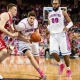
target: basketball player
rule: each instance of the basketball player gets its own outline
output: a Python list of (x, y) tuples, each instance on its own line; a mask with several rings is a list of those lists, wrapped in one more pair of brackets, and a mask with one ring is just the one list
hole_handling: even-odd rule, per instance
[[(68, 38), (67, 33), (67, 32), (72, 25), (73, 27), (73, 24), (70, 18), (66, 12), (62, 10), (59, 9), (60, 4), (59, 1), (60, 0), (53, 0), (52, 7), (53, 7), (53, 11), (49, 13), (48, 17), (49, 21), (49, 25), (48, 25), (50, 32), (50, 54), (52, 54), (57, 62), (59, 63), (59, 69), (60, 67), (59, 71), (59, 75), (60, 73), (61, 75), (65, 66), (61, 61), (59, 56), (59, 52), (61, 52), (63, 56), (65, 63), (67, 67), (66, 75), (67, 77), (71, 76), (70, 64), (69, 57), (70, 53), (71, 55), (71, 51)], [(68, 23), (68, 24), (66, 27), (64, 24), (64, 19), (66, 19)]]
[[(4, 12), (4, 13), (0, 14), (0, 62), (2, 62), (7, 56), (9, 54), (8, 51), (10, 51), (10, 49), (9, 48), (8, 49), (3, 39), (3, 37), (2, 36), (3, 34), (9, 35), (10, 37), (17, 37), (18, 36), (18, 32), (15, 32), (15, 33), (10, 32), (10, 31), (13, 31), (15, 29), (13, 28), (12, 18), (13, 16), (16, 16), (17, 13), (17, 6), (15, 4), (12, 4), (12, 3), (8, 4), (7, 8), (8, 12)], [(9, 31), (9, 30), (11, 30)], [(0, 76), (1, 77), (1, 76)]]
[[(43, 79), (44, 80), (46, 79), (44, 78), (46, 78), (44, 74), (40, 69), (38, 63), (37, 64), (38, 60), (40, 60), (36, 58), (39, 56), (38, 47), (38, 43), (36, 43), (32, 42), (32, 44), (28, 43), (31, 41), (29, 41), (30, 37), (30, 34), (34, 32), (35, 30), (36, 34), (39, 34), (39, 29), (36, 27), (38, 27), (38, 23), (36, 19), (35, 20), (36, 15), (34, 11), (32, 11), (28, 13), (28, 18), (26, 18), (22, 20), (18, 23), (19, 24), (15, 26), (15, 29), (20, 32), (18, 42), (18, 49), (20, 53), (27, 55), (30, 60), (30, 61), (32, 64), (40, 74), (40, 75)], [(33, 54), (35, 56), (36, 60), (34, 59)], [(35, 61), (37, 60), (37, 62)]]
[[(27, 38), (30, 39), (30, 34), (33, 33), (34, 31), (39, 33), (39, 29), (38, 29), (38, 21), (34, 18), (34, 21), (33, 18), (31, 17), (31, 14), (32, 16), (36, 16), (36, 14), (35, 15), (33, 15), (33, 11), (32, 12), (30, 12), (28, 14), (29, 17), (22, 20), (18, 23), (18, 25), (16, 26), (17, 31), (20, 31), (24, 36), (26, 36)], [(29, 44), (31, 48), (32, 52), (33, 53), (34, 57), (39, 65), (39, 46), (38, 46), (38, 43), (34, 43), (33, 41), (32, 44)], [(19, 26), (18, 28), (17, 26)], [(23, 29), (25, 29), (24, 31)], [(19, 28), (19, 27), (21, 27)], [(21, 28), (22, 27), (22, 28)], [(21, 30), (21, 31), (20, 30)], [(20, 41), (21, 42), (21, 41)], [(22, 46), (23, 47), (23, 46)], [(25, 47), (25, 46), (24, 46)], [(23, 49), (24, 50), (24, 49)]]

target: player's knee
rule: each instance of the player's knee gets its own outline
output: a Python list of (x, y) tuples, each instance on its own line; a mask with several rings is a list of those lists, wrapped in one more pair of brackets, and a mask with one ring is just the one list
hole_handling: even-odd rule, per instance
[(33, 55), (29, 54), (31, 55), (28, 55), (28, 58), (31, 59), (33, 58)]
[(0, 55), (5, 56), (7, 55), (7, 49), (3, 49), (2, 52), (3, 53)]
[(10, 55), (12, 51), (11, 49), (8, 49), (7, 52), (8, 55)]
[(7, 49), (3, 49), (2, 51), (1, 49), (0, 56), (0, 63), (6, 58), (7, 54)]
[(6, 48), (1, 51), (1, 52), (5, 54), (7, 54), (7, 49)]
[(28, 53), (27, 57), (30, 59), (34, 58), (33, 57), (32, 53)]

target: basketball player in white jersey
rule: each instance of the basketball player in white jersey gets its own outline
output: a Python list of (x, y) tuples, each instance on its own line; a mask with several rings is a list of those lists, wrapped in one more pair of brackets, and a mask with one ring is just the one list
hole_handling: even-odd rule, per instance
[[(20, 32), (19, 39), (18, 39), (18, 49), (20, 53), (22, 53), (28, 56), (28, 58), (30, 59), (30, 61), (34, 67), (36, 68), (37, 71), (38, 71), (43, 79), (43, 80), (46, 80), (46, 78), (43, 72), (41, 70), (39, 67), (38, 63), (37, 63), (39, 59), (36, 58), (36, 57), (39, 57), (39, 52), (38, 52), (38, 43), (34, 43), (33, 41), (32, 44), (31, 43), (29, 43), (30, 41), (29, 40), (30, 40), (30, 34), (33, 33), (35, 30), (36, 34), (39, 34), (39, 29), (37, 28), (38, 27), (38, 23), (37, 20), (35, 19), (36, 15), (34, 11), (32, 11), (28, 13), (28, 18), (26, 18), (22, 20), (18, 23), (18, 25), (15, 26), (15, 29)], [(33, 57), (34, 54), (35, 58)], [(36, 58), (36, 60), (35, 59)], [(37, 60), (37, 62), (36, 61)], [(33, 54), (32, 54), (33, 53)]]
[[(38, 21), (36, 19), (33, 22), (31, 18), (26, 18), (20, 21), (17, 26), (19, 26), (19, 27), (16, 27), (17, 31), (20, 31), (22, 35), (26, 36), (27, 37), (27, 39), (30, 39), (30, 34), (33, 33), (35, 31), (39, 32), (39, 29), (38, 29)], [(28, 43), (30, 47), (31, 47), (32, 53), (33, 54), (35, 59), (36, 59), (37, 63), (39, 63), (39, 46), (38, 46), (38, 43), (34, 43), (33, 41), (32, 44)], [(21, 45), (21, 47), (19, 49), (20, 52), (22, 52), (25, 49), (25, 45), (23, 44), (24, 42), (20, 40), (17, 41), (20, 42), (20, 44), (22, 43), (23, 45)], [(24, 48), (21, 50), (21, 48)], [(20, 28), (19, 27), (20, 27)], [(20, 46), (20, 45), (19, 45)]]
[[(48, 17), (49, 23), (48, 28), (49, 26), (50, 36), (50, 54), (52, 54), (57, 62), (58, 62), (60, 67), (59, 72), (59, 74), (62, 74), (63, 70), (65, 66), (61, 61), (59, 55), (60, 51), (62, 53), (65, 63), (67, 67), (66, 75), (67, 77), (71, 76), (70, 64), (69, 57), (70, 53), (71, 55), (71, 51), (69, 42), (67, 34), (67, 32), (72, 25), (73, 27), (73, 24), (70, 18), (66, 12), (62, 10), (59, 9), (60, 3), (59, 5), (59, 0), (53, 0), (52, 7), (53, 7), (53, 11), (49, 13)], [(64, 24), (64, 19), (66, 19), (68, 23), (68, 24), (66, 27)]]

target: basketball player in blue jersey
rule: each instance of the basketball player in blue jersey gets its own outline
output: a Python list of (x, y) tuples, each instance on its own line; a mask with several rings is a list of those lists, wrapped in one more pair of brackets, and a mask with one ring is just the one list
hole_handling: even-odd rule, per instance
[[(67, 69), (66, 71), (66, 75), (67, 77), (71, 76), (71, 72), (70, 65), (69, 56), (71, 53), (70, 45), (69, 40), (67, 34), (67, 32), (72, 25), (73, 27), (73, 24), (70, 18), (66, 12), (62, 10), (59, 9), (60, 4), (59, 1), (60, 0), (53, 0), (52, 7), (53, 7), (53, 11), (49, 13), (48, 17), (49, 23), (48, 27), (50, 34), (50, 54), (52, 54), (55, 60), (58, 62), (59, 66), (59, 74), (62, 74), (63, 70), (65, 66), (60, 59), (59, 54), (61, 52), (63, 56)], [(66, 27), (64, 24), (64, 19), (66, 19), (68, 23), (68, 24)]]

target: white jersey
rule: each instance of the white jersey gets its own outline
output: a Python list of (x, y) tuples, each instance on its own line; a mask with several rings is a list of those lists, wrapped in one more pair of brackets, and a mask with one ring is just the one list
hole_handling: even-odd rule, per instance
[(62, 11), (63, 10), (59, 10), (55, 12), (55, 11), (50, 12), (48, 16), (49, 22), (50, 20), (50, 24), (49, 29), (51, 34), (58, 33), (62, 32), (64, 27), (65, 27), (64, 22), (64, 17)]
[[(18, 23), (19, 24), (15, 26), (16, 30), (21, 32), (22, 34), (28, 38), (30, 38), (30, 34), (34, 32), (34, 31), (38, 26), (38, 22), (35, 18), (34, 23), (32, 26), (30, 24), (29, 26), (28, 19), (26, 18), (22, 20)], [(35, 56), (39, 56), (38, 43), (31, 42), (33, 43), (31, 44), (18, 39), (17, 44), (18, 48), (18, 52), (23, 53), (24, 50), (27, 49), (31, 50), (34, 55)]]
[(21, 32), (23, 35), (28, 36), (32, 33), (34, 32), (34, 31), (38, 26), (38, 22), (35, 18), (33, 25), (31, 25), (33, 26), (29, 25), (28, 20), (28, 18), (25, 18), (19, 22), (17, 26), (16, 24), (16, 30)]

